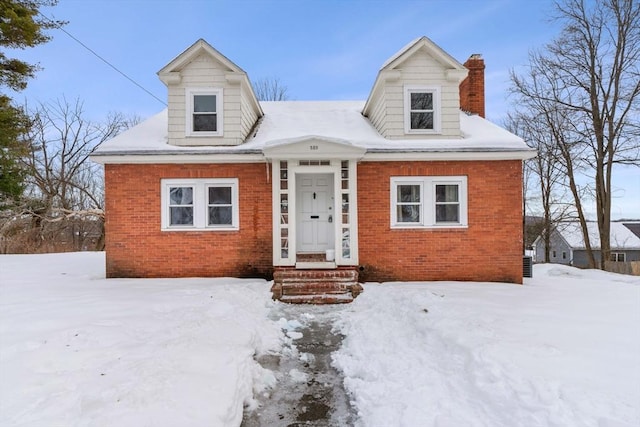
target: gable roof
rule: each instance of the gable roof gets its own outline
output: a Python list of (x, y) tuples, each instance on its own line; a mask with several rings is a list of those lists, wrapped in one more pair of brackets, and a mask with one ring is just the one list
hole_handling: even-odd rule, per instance
[(160, 76), (172, 72), (179, 71), (186, 65), (202, 53), (205, 53), (217, 60), (230, 70), (229, 71), (246, 74), (246, 72), (241, 68), (217, 50), (207, 42), (201, 38), (177, 56), (160, 70), (156, 73)]
[(460, 82), (466, 77), (468, 72), (467, 68), (450, 55), (428, 38), (425, 35), (410, 42), (388, 59), (382, 66), (377, 74), (376, 79), (365, 104), (362, 111), (365, 116), (368, 115), (370, 104), (385, 78), (387, 74), (391, 72), (422, 49), (427, 50), (428, 54), (443, 66), (447, 71), (447, 79)]
[[(611, 250), (640, 250), (640, 238), (621, 222), (611, 222), (610, 239)], [(556, 230), (572, 249), (585, 249), (585, 244), (580, 225), (578, 222), (560, 223), (556, 228)], [(587, 222), (587, 228), (592, 249), (600, 249), (600, 240), (597, 222)]]
[(157, 72), (158, 77), (167, 85), (180, 82), (180, 71), (187, 65), (200, 55), (205, 54), (217, 61), (227, 68), (228, 72), (238, 75), (243, 87), (249, 94), (249, 98), (252, 104), (256, 109), (258, 116), (262, 116), (263, 112), (256, 96), (253, 90), (253, 87), (246, 72), (241, 68), (209, 44), (203, 39), (199, 39)]
[(423, 36), (411, 41), (388, 59), (382, 66), (380, 70), (391, 69), (395, 68), (422, 48), (424, 48), (428, 51), (430, 55), (445, 67), (450, 68), (463, 70), (466, 69), (463, 65), (437, 45), (426, 36)]

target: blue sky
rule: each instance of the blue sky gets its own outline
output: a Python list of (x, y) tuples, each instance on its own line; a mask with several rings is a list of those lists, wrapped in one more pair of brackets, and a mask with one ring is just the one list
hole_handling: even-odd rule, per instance
[[(66, 30), (160, 99), (166, 99), (166, 89), (155, 73), (199, 38), (203, 38), (247, 72), (251, 80), (276, 76), (288, 89), (289, 97), (296, 100), (366, 100), (378, 70), (385, 60), (413, 39), (425, 35), (462, 63), (473, 53), (482, 53), (486, 64), (486, 116), (499, 124), (509, 108), (507, 96), (509, 72), (526, 64), (529, 50), (541, 47), (558, 33), (558, 26), (548, 18), (552, 9), (552, 0), (323, 0), (237, 0), (233, 1), (187, 0), (61, 0), (56, 7), (43, 9), (45, 15), (68, 21)], [(64, 96), (68, 99), (80, 98), (90, 119), (100, 120), (113, 110), (145, 118), (163, 109), (164, 105), (134, 85), (61, 31), (54, 29), (52, 42), (17, 53), (20, 58), (39, 63), (43, 68), (25, 91), (14, 95), (15, 101), (44, 102)], [(619, 193), (623, 195), (614, 207), (613, 216), (640, 217), (640, 175), (636, 169), (623, 171)], [(630, 193), (639, 196), (630, 200)]]

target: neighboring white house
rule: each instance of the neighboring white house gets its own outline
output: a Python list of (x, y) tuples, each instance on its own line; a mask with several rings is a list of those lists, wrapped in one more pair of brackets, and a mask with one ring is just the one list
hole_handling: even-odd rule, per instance
[[(558, 225), (551, 235), (550, 248), (550, 262), (581, 267), (588, 267), (588, 261), (583, 234), (579, 222), (571, 222)], [(611, 261), (621, 262), (640, 261), (640, 237), (633, 232), (640, 227), (640, 222), (612, 222), (610, 231)], [(590, 244), (597, 262), (601, 259), (600, 248), (600, 240), (597, 222), (588, 222), (587, 227), (589, 235)], [(545, 262), (545, 254), (544, 241), (540, 235), (534, 242), (536, 257), (536, 262)]]

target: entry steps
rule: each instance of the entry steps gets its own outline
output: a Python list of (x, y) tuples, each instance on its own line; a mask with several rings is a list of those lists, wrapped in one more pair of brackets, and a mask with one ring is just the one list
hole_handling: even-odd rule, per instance
[(358, 272), (357, 267), (340, 267), (333, 269), (313, 269), (309, 262), (309, 268), (277, 267), (274, 272), (274, 283), (271, 289), (274, 299), (289, 303), (302, 304), (336, 304), (352, 302), (363, 290), (362, 285), (358, 283)]

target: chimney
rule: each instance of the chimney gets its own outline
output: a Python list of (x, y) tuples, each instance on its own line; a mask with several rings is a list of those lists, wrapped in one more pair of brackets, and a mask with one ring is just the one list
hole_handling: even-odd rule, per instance
[(485, 106), (484, 75), (485, 65), (481, 54), (472, 54), (467, 61), (463, 64), (469, 71), (468, 76), (463, 80), (459, 86), (460, 100), (460, 107), (463, 111), (485, 117)]

